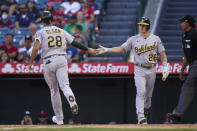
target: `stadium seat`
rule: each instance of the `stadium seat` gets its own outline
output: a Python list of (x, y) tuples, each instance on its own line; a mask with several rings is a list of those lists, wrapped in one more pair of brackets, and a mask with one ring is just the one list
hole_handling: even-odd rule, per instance
[(40, 29), (44, 27), (45, 26), (41, 23), (39, 24), (37, 24), (38, 29)]
[(100, 25), (104, 28), (107, 28), (105, 27), (111, 28), (109, 27), (115, 28), (119, 28), (124, 29), (122, 28), (127, 29), (129, 28), (127, 27), (130, 27), (135, 23), (131, 21), (122, 21), (121, 23), (119, 22), (112, 22), (114, 23), (110, 22), (104, 22)]
[(27, 0), (16, 0), (19, 5), (21, 4), (25, 4), (29, 1)]
[(178, 19), (182, 17), (186, 14), (188, 14), (193, 15), (196, 19), (197, 17), (197, 13), (196, 15), (197, 7), (196, 9), (197, 3), (197, 1), (195, 0), (191, 0), (187, 1), (183, 0), (175, 0), (169, 1), (171, 0), (167, 1), (164, 1), (164, 7), (162, 11), (162, 16), (159, 21), (156, 34), (159, 35), (163, 43), (166, 50), (167, 58), (168, 56), (168, 61), (182, 61), (183, 52), (182, 48), (181, 35), (183, 34), (183, 30), (182, 32), (180, 24), (178, 20)]
[(4, 43), (3, 42), (5, 41), (5, 36), (4, 35), (0, 35), (0, 45)]
[(118, 62), (123, 61), (123, 57), (89, 57), (88, 60), (88, 62)]
[(41, 0), (42, 2), (46, 3), (50, 0)]
[[(124, 43), (130, 36), (133, 30), (132, 28), (136, 23), (137, 13), (138, 15), (140, 5), (140, 1), (138, 0), (112, 0), (108, 2), (107, 9), (106, 8), (107, 15), (105, 16), (103, 16), (102, 21), (100, 24), (99, 36), (96, 39), (96, 45), (100, 45), (100, 44), (106, 47), (111, 48), (109, 47), (119, 46), (119, 45)], [(123, 61), (123, 56), (126, 54), (115, 54), (109, 53), (111, 54), (106, 55), (103, 60), (104, 61)], [(102, 61), (102, 60), (103, 59), (95, 58), (91, 58), (90, 61), (95, 61), (97, 60)], [(103, 0), (95, 0), (95, 2), (99, 4), (99, 3), (102, 4)], [(100, 57), (102, 58), (102, 54), (101, 56), (99, 55)]]
[(9, 16), (9, 18), (12, 22), (14, 26), (15, 19), (15, 15), (11, 15), (13, 16)]
[(19, 29), (14, 31), (14, 34), (17, 35), (27, 35), (29, 33), (29, 29), (27, 28), (21, 28)]
[(94, 2), (97, 4), (99, 9), (103, 8), (102, 7), (102, 3), (105, 1), (103, 0), (95, 0)]
[(54, 2), (54, 9), (57, 10), (58, 10), (58, 9), (61, 4), (61, 2)]
[(13, 34), (13, 30), (11, 30), (8, 28), (0, 28), (0, 35)]
[(39, 3), (44, 4), (48, 2), (48, 0), (47, 0), (35, 0), (36, 5), (37, 4), (41, 4)]
[(17, 43), (18, 41), (18, 44), (20, 40), (23, 39), (24, 35), (15, 35), (13, 41), (15, 43)]
[(43, 3), (36, 3), (36, 7), (40, 10), (42, 10), (47, 6)]

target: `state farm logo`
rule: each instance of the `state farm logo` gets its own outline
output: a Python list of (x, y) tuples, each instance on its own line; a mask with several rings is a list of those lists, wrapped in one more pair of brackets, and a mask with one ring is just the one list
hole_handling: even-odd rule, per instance
[(32, 66), (32, 70), (29, 70), (28, 68), (28, 64), (26, 63), (15, 63), (17, 64), (13, 63), (8, 63), (4, 65), (1, 70), (2, 73), (12, 73), (17, 74), (15, 73), (19, 74), (23, 74), (36, 73), (34, 74), (38, 73), (39, 74), (43, 72), (43, 64), (36, 64)]
[(80, 64), (74, 63), (72, 64), (71, 64), (69, 69), (68, 70), (69, 73), (128, 73), (129, 71), (129, 66), (127, 65), (114, 65), (110, 63), (111, 64), (96, 64), (86, 63)]
[(12, 66), (11, 64), (5, 64), (1, 71), (4, 73), (13, 73), (15, 70)]
[(127, 65), (113, 65), (112, 63), (101, 65), (103, 64), (99, 64), (93, 65), (95, 64), (90, 64), (86, 63), (88, 64), (84, 64), (82, 68), (84, 70), (81, 72), (86, 73), (128, 73), (129, 69), (129, 66)]
[(23, 63), (23, 64), (18, 63), (16, 66), (16, 73), (25, 73), (23, 74), (28, 73), (42, 73), (43, 71), (43, 64), (36, 65), (32, 65), (32, 70), (29, 70), (28, 65)]
[(74, 64), (76, 63), (70, 65), (72, 66), (67, 70), (71, 73), (80, 73), (81, 72), (81, 68), (77, 65), (79, 64)]

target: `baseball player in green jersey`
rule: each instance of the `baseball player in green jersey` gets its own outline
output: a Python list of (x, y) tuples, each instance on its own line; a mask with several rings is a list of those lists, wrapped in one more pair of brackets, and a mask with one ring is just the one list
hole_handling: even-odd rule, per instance
[(94, 55), (95, 54), (95, 50), (91, 48), (88, 48), (79, 43), (75, 41), (73, 36), (72, 36), (64, 30), (52, 25), (53, 19), (53, 18), (50, 12), (48, 11), (44, 11), (41, 16), (42, 21), (44, 24), (44, 28), (43, 28), (36, 33), (35, 37), (35, 41), (29, 65), (29, 69), (31, 70), (32, 68), (33, 62), (37, 54), (39, 48), (41, 47), (42, 50), (41, 55), (44, 65), (44, 78), (50, 89), (52, 105), (55, 115), (52, 119), (53, 122), (59, 124), (57, 125), (61, 125), (64, 124), (63, 119), (62, 104), (58, 85), (59, 83), (60, 88), (63, 92), (63, 93), (67, 100), (70, 106), (71, 110), (74, 115), (78, 115), (78, 105), (77, 105), (75, 97), (70, 87), (69, 83), (68, 74), (68, 70), (66, 56), (66, 48), (71, 45), (72, 45), (78, 48), (85, 50)]
[(147, 118), (145, 117), (144, 110), (148, 110), (151, 106), (151, 99), (154, 87), (156, 77), (156, 73), (157, 55), (159, 53), (161, 57), (161, 60), (163, 64), (163, 75), (162, 80), (165, 81), (169, 73), (169, 66), (167, 62), (167, 59), (164, 47), (159, 37), (149, 32), (150, 24), (150, 22), (148, 18), (142, 17), (140, 21), (138, 22), (139, 28), (139, 34), (131, 37), (124, 43), (120, 46), (111, 48), (106, 48), (102, 46), (101, 45), (99, 49), (96, 49), (100, 52), (97, 54), (101, 54), (106, 52), (117, 53), (123, 53), (121, 52), (132, 50), (134, 57), (135, 69), (134, 74), (134, 78), (137, 92), (136, 97), (136, 110), (138, 122), (138, 124), (147, 124)]

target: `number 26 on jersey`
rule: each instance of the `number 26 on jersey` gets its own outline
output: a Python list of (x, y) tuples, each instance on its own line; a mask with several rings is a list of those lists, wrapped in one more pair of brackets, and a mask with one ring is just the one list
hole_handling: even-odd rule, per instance
[(149, 54), (149, 59), (150, 63), (152, 61), (157, 61), (157, 54)]

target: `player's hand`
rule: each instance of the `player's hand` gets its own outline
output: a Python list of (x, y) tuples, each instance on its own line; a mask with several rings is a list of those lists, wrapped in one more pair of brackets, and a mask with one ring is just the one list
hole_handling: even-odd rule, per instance
[(166, 81), (167, 78), (169, 74), (169, 64), (168, 62), (166, 66), (163, 66), (162, 77), (162, 81)]
[(102, 54), (108, 52), (108, 49), (100, 45), (98, 46), (101, 47), (97, 49), (97, 55)]
[(29, 71), (33, 70), (32, 65), (33, 67), (33, 63), (29, 63), (28, 67)]
[(184, 72), (182, 70), (179, 75), (179, 79), (181, 80), (185, 80)]
[(88, 53), (89, 53), (95, 56), (97, 53), (97, 51), (96, 50), (92, 48), (88, 48)]

